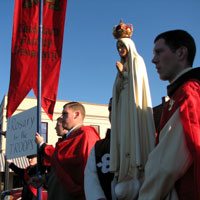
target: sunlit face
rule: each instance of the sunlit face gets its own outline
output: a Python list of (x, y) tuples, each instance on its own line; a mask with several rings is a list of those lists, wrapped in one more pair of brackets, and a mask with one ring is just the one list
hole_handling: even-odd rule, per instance
[(75, 123), (76, 113), (76, 111), (72, 110), (74, 109), (69, 108), (66, 106), (63, 110), (62, 115), (63, 119), (62, 123), (63, 127), (67, 130), (69, 130), (74, 127)]
[(37, 163), (37, 157), (32, 157), (34, 158), (28, 158), (29, 165), (32, 166), (36, 165)]
[(167, 45), (166, 44), (164, 39), (158, 39), (160, 40), (156, 41), (154, 48), (154, 56), (152, 60), (152, 61), (156, 66), (156, 68), (161, 80), (167, 80), (170, 82), (176, 77), (180, 70), (179, 67), (179, 62), (177, 56), (176, 51), (171, 50), (169, 46)]
[(57, 136), (63, 136), (66, 132), (66, 131), (63, 127), (62, 121), (64, 120), (60, 119), (59, 119), (56, 124), (55, 131), (56, 129)]
[(127, 56), (128, 52), (128, 51), (125, 45), (120, 41), (117, 42), (117, 47), (120, 57), (125, 58)]

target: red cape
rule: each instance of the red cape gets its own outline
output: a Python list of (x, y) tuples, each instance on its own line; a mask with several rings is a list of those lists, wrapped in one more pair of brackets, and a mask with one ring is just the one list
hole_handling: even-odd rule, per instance
[[(43, 144), (46, 145), (42, 148), (41, 152), (43, 165), (46, 166), (51, 166), (51, 160), (55, 150), (55, 147), (53, 145)], [(59, 138), (56, 144), (56, 146), (65, 139), (63, 138)]]
[(52, 167), (55, 169), (55, 172), (59, 179), (66, 188), (66, 190), (71, 196), (78, 197), (76, 198), (83, 196), (84, 198), (84, 171), (88, 156), (89, 156), (91, 149), (94, 145), (96, 141), (100, 139), (99, 135), (93, 127), (87, 126), (83, 126), (78, 129), (74, 131), (70, 134), (68, 138), (59, 143), (57, 143), (51, 162)]
[(176, 90), (175, 94), (173, 94), (172, 99), (175, 100), (173, 105), (171, 111), (169, 111), (170, 105), (170, 101), (166, 103), (161, 120), (160, 127), (161, 130), (167, 121), (168, 121), (175, 111), (175, 110), (179, 108), (180, 114), (180, 119), (182, 123), (183, 129), (187, 144), (189, 150), (193, 159), (193, 164), (186, 174), (178, 180), (178, 193), (180, 199), (184, 199), (184, 193), (190, 192), (193, 187), (194, 194), (192, 194), (194, 200), (200, 200), (200, 86), (200, 82), (194, 79), (189, 79), (191, 80), (187, 81)]
[[(200, 200), (200, 82), (196, 81), (197, 82), (189, 82), (183, 86), (183, 90), (182, 90), (185, 94), (184, 100), (183, 98), (182, 100), (183, 102), (180, 107), (180, 117), (182, 122), (185, 135), (188, 147), (190, 151), (194, 161), (194, 172), (195, 200)], [(190, 185), (187, 186), (191, 187)]]

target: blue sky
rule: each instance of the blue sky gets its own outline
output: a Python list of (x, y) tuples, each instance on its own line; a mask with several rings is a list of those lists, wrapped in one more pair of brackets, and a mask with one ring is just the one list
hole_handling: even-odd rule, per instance
[[(197, 52), (194, 64), (195, 67), (200, 65), (200, 28), (199, 24), (200, 14), (200, 0), (167, 0), (169, 1), (159, 0), (148, 1), (142, 0), (68, 0), (63, 47), (61, 68), (58, 92), (58, 100), (69, 100), (104, 104), (108, 103), (108, 100), (112, 94), (112, 88), (117, 71), (116, 70), (115, 64), (119, 57), (116, 48), (116, 41), (112, 35), (112, 30), (113, 26), (119, 23), (122, 18), (127, 23), (132, 23), (134, 27), (134, 33), (132, 37), (136, 45), (137, 50), (144, 59), (146, 64), (151, 92), (153, 106), (159, 104), (162, 96), (166, 95), (166, 86), (168, 83), (160, 80), (154, 66), (151, 62), (153, 54), (153, 41), (156, 35), (164, 31), (172, 29), (183, 29), (192, 34), (195, 39), (197, 47)], [(14, 4), (14, 0), (0, 0), (0, 25), (1, 29), (0, 44), (0, 102), (8, 90), (10, 74), (10, 62), (13, 12)]]

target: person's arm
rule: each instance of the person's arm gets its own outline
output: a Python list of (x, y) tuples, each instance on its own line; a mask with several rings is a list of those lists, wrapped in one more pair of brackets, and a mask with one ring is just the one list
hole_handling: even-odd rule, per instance
[(24, 169), (22, 168), (20, 168), (17, 166), (12, 162), (13, 163), (9, 163), (9, 168), (13, 170), (14, 172), (15, 173), (20, 176), (20, 178), (24, 179)]
[(40, 148), (44, 143), (44, 138), (38, 133), (36, 133), (35, 137), (35, 141), (37, 145), (39, 145)]
[(88, 159), (87, 162), (84, 174), (84, 185), (85, 195), (87, 200), (106, 200), (105, 194), (104, 193), (102, 189), (98, 178), (96, 166), (95, 152), (94, 147), (91, 151)]
[(126, 66), (124, 66), (124, 64), (122, 62), (118, 61), (116, 63), (116, 67), (119, 74), (120, 79), (121, 78), (125, 78), (124, 77), (128, 76), (128, 71)]
[(138, 200), (158, 200), (163, 199), (173, 190), (175, 182), (188, 170), (192, 163), (192, 157), (187, 147), (179, 113), (179, 110), (177, 110), (162, 130), (160, 134), (160, 142), (150, 154), (147, 162), (145, 168), (145, 179), (140, 191)]
[(122, 74), (124, 70), (124, 68), (123, 64), (119, 61), (116, 62), (116, 67), (119, 73)]
[(51, 161), (51, 158), (55, 150), (55, 147), (53, 145), (49, 145), (44, 142), (44, 138), (38, 133), (36, 133), (35, 136), (35, 141), (38, 146), (39, 144), (39, 154), (40, 154), (42, 158), (42, 162), (44, 166), (50, 166), (51, 164), (50, 165)]

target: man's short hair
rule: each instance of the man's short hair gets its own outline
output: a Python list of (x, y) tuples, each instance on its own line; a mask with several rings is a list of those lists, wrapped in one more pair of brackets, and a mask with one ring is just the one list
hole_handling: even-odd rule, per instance
[(85, 109), (83, 105), (81, 103), (77, 102), (68, 102), (70, 103), (66, 103), (63, 107), (65, 109), (67, 107), (73, 110), (74, 111), (80, 110), (78, 111), (80, 111), (83, 118), (84, 120), (85, 116)]
[(171, 31), (167, 31), (160, 34), (155, 38), (154, 43), (160, 39), (164, 39), (166, 44), (170, 47), (171, 50), (176, 50), (181, 47), (183, 46), (187, 48), (188, 52), (188, 59), (187, 57), (188, 62), (192, 67), (194, 59), (196, 52), (196, 47), (194, 39), (189, 33), (183, 30), (169, 30)]

